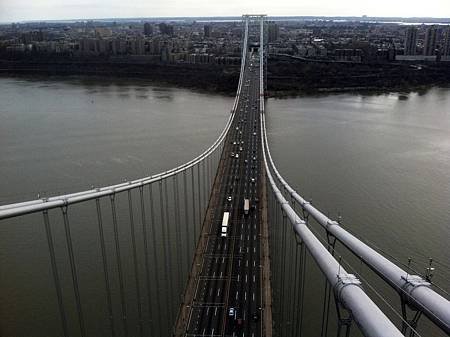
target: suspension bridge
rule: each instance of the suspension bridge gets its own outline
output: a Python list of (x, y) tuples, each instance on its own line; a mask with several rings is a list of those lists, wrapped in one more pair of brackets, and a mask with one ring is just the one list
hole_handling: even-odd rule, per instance
[[(42, 240), (38, 254), (45, 255), (42, 271), (51, 281), (44, 284), (36, 274), (20, 281), (31, 284), (31, 292), (42, 293), (46, 300), (45, 308), (36, 303), (31, 307), (10, 308), (14, 324), (0, 327), (1, 336), (244, 336), (444, 336), (450, 334), (450, 305), (448, 293), (432, 281), (432, 264), (424, 275), (394, 261), (341, 226), (340, 219), (331, 219), (298, 193), (282, 177), (272, 158), (266, 132), (265, 103), (267, 52), (266, 15), (244, 15), (241, 70), (235, 101), (225, 127), (216, 141), (201, 155), (176, 168), (140, 179), (74, 193), (0, 206), (1, 226), (32, 226)], [(352, 264), (352, 257), (367, 267), (385, 289), (391, 289), (393, 294), (388, 301)], [(312, 267), (317, 270), (313, 284), (308, 284), (307, 276), (313, 274)], [(311, 319), (321, 322), (319, 328), (311, 328)], [(304, 299), (312, 293), (315, 304)], [(89, 232), (89, 240), (83, 239), (83, 232)], [(319, 282), (325, 286), (317, 292)]]

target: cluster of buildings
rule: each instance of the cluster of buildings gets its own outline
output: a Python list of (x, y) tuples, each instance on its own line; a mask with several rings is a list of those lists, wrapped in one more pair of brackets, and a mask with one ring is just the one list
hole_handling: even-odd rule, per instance
[(399, 55), (398, 59), (403, 60), (426, 60), (431, 61), (450, 60), (450, 26), (444, 26), (443, 30), (440, 26), (431, 25), (433, 26), (423, 27), (421, 29), (416, 26), (411, 26), (406, 31), (405, 36), (404, 55)]
[[(38, 57), (52, 55), (80, 58), (118, 60), (128, 62), (150, 62), (204, 64), (239, 64), (241, 51), (242, 24), (239, 20), (199, 21), (185, 20), (160, 21), (156, 20), (148, 21), (137, 20), (61, 22), (53, 23), (26, 23), (0, 26), (0, 55), (29, 55)], [(342, 62), (445, 61), (450, 61), (450, 25), (403, 25), (398, 23), (317, 19), (313, 20), (269, 21), (267, 25), (267, 37), (269, 44), (269, 52), (273, 54), (287, 54), (301, 58)]]
[(272, 30), (275, 38), (271, 38), (271, 29), (269, 24), (269, 31), (270, 53), (275, 54), (287, 54), (302, 58), (342, 62), (383, 62), (406, 61), (450, 61), (450, 25), (420, 25), (410, 26), (397, 23), (336, 20), (307, 20), (303, 21), (278, 22), (272, 24), (280, 27)]
[(51, 56), (71, 57), (87, 59), (107, 59), (113, 61), (136, 62), (191, 63), (214, 64), (240, 64), (242, 26), (239, 22), (214, 24), (191, 22), (118, 22), (96, 22), (90, 21), (62, 24), (16, 24), (5, 26), (0, 26), (0, 54), (6, 55), (42, 57)]

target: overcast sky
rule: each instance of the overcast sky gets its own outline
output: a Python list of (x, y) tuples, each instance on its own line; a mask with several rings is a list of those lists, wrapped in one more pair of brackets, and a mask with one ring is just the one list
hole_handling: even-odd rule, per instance
[(95, 18), (128, 17), (184, 16), (238, 16), (244, 13), (263, 13), (271, 15), (359, 16), (363, 15), (374, 16), (429, 17), (450, 17), (450, 0), (433, 0), (429, 1), (419, 0), (307, 0), (196, 0), (60, 0), (0, 0), (0, 22), (8, 22), (28, 20)]

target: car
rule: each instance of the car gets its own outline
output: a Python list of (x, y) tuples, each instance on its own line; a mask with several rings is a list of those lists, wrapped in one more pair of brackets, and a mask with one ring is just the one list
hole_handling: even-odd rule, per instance
[(230, 157), (234, 157), (235, 156), (234, 152), (231, 152)]
[(246, 163), (248, 163), (248, 160), (246, 159), (243, 161)]
[(251, 183), (255, 183), (256, 181), (256, 180), (253, 176), (251, 179)]
[(239, 158), (239, 154), (236, 153), (235, 156), (236, 160), (237, 159)]
[(256, 132), (253, 132), (253, 136), (256, 136), (257, 135)]
[(253, 161), (256, 161), (257, 157), (256, 159), (256, 156), (253, 156), (252, 160), (253, 158)]
[(236, 315), (236, 309), (232, 307), (230, 307), (228, 313), (229, 317), (234, 317), (235, 319)]
[(253, 321), (256, 322), (259, 320), (259, 314), (256, 312), (254, 312), (252, 316)]
[(232, 201), (232, 197), (230, 196), (228, 196), (227, 199), (228, 202), (231, 202)]
[(233, 143), (233, 145), (236, 145), (237, 144), (235, 140)]

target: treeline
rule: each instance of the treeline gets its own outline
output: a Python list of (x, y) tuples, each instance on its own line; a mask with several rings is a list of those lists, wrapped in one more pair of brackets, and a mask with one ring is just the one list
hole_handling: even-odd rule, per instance
[[(281, 57), (270, 57), (268, 64), (268, 96), (284, 96), (333, 91), (359, 91), (363, 90), (392, 91), (409, 91), (419, 87), (450, 85), (450, 63), (404, 64), (385, 64), (314, 62), (289, 59)], [(236, 91), (239, 77), (239, 66), (232, 65), (196, 64), (133, 63), (129, 62), (113, 62), (107, 59), (48, 59), (0, 59), (0, 73), (12, 75), (23, 74), (66, 75), (90, 75), (112, 77), (144, 78), (177, 86), (233, 95)]]
[(270, 59), (268, 63), (268, 86), (269, 94), (273, 96), (283, 96), (287, 94), (311, 93), (321, 91), (346, 91), (377, 90), (382, 91), (403, 90), (407, 91), (418, 87), (435, 85), (440, 86), (448, 86), (450, 82), (450, 63), (446, 63), (404, 64), (396, 63), (384, 64), (315, 62), (289, 59), (279, 57)]
[(63, 61), (59, 58), (57, 61), (47, 60), (0, 60), (0, 72), (9, 75), (30, 74), (53, 75), (88, 75), (112, 77), (144, 78), (177, 86), (217, 92), (231, 94), (235, 92), (239, 77), (239, 66), (223, 66), (199, 64), (173, 64), (133, 63), (109, 62), (105, 60), (88, 61), (72, 60)]

